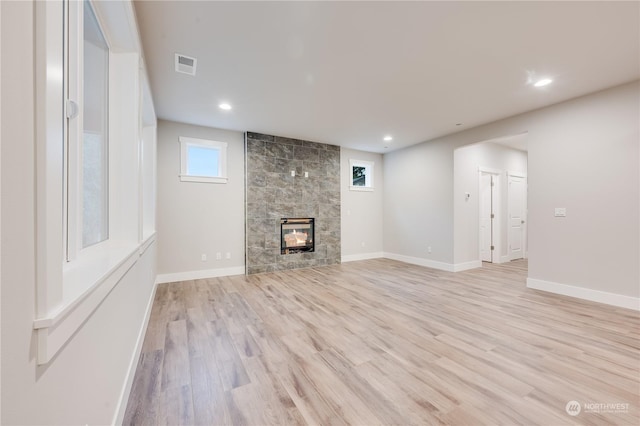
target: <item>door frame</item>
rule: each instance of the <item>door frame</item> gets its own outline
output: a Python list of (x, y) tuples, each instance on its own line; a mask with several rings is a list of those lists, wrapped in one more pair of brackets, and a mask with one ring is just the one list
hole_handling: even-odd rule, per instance
[[(522, 241), (522, 247), (523, 259), (528, 259), (528, 181), (527, 174), (520, 172), (516, 172), (506, 171), (507, 181), (506, 202), (507, 210), (507, 218), (510, 218), (509, 201), (509, 179), (512, 177), (523, 178), (525, 183), (524, 210), (524, 216), (525, 220)], [(511, 254), (509, 250), (510, 232), (511, 227), (509, 223), (507, 225), (507, 258), (511, 261)]]
[(478, 259), (481, 259), (481, 237), (480, 233), (481, 225), (481, 199), (480, 195), (481, 191), (481, 174), (489, 174), (493, 176), (492, 204), (492, 211), (494, 215), (492, 226), (491, 238), (494, 248), (491, 258), (493, 264), (502, 263), (501, 248), (501, 231), (502, 225), (500, 212), (501, 208), (501, 179), (505, 172), (502, 170), (483, 167), (478, 167), (478, 179), (477, 177), (478, 192)]

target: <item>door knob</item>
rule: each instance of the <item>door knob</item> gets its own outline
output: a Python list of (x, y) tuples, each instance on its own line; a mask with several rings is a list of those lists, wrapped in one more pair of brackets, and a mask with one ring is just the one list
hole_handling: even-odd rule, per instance
[(526, 222), (523, 220), (521, 220), (521, 224), (524, 224)]

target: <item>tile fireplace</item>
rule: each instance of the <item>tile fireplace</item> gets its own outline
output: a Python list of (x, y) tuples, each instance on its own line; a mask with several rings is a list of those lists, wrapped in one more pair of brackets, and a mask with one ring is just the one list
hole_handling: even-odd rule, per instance
[[(340, 150), (338, 146), (257, 133), (246, 132), (246, 258), (247, 274), (252, 274), (336, 264), (341, 262)], [(306, 223), (292, 223), (303, 218)]]

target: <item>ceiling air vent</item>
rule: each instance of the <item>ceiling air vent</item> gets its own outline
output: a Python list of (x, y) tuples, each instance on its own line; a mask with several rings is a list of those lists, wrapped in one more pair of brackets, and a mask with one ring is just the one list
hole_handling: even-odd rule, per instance
[(175, 56), (175, 71), (178, 72), (187, 74), (195, 76), (196, 72), (197, 59), (192, 57), (176, 53)]

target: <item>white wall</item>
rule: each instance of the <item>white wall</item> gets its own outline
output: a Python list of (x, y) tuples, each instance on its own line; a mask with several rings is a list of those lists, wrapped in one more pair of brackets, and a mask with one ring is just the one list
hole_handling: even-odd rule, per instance
[[(529, 236), (529, 285), (539, 282), (552, 283), (560, 293), (560, 284), (584, 290), (593, 296), (607, 299), (607, 294), (620, 295), (616, 300), (629, 302), (640, 295), (639, 196), (640, 82), (627, 84), (427, 142), (385, 155), (384, 230), (385, 252), (398, 253), (419, 259), (438, 259), (446, 265), (454, 263), (453, 150), (461, 146), (509, 135), (528, 132)], [(554, 218), (554, 207), (567, 207), (567, 218)], [(434, 246), (431, 257), (424, 252), (427, 244)]]
[[(165, 282), (225, 275), (244, 274), (245, 233), (244, 228), (244, 134), (240, 132), (216, 129), (160, 120), (158, 124), (158, 211), (157, 218), (158, 240), (158, 282)], [(217, 184), (180, 181), (180, 136), (228, 142), (228, 184)], [(218, 252), (222, 254), (222, 260), (215, 260)], [(206, 254), (207, 261), (201, 261), (201, 254)], [(231, 253), (231, 259), (226, 259), (226, 253)]]
[(111, 424), (116, 416), (121, 397), (126, 392), (130, 366), (136, 364), (135, 352), (152, 294), (155, 275), (155, 245), (150, 246), (74, 335), (48, 364), (36, 366), (37, 344), (34, 329), (36, 291), (35, 250), (35, 173), (34, 60), (34, 6), (32, 2), (2, 2), (1, 40), (2, 70), (2, 102), (1, 207), (2, 249), (1, 270), (2, 300), (1, 319), (2, 351), (1, 355), (2, 371), (2, 424)]
[[(454, 154), (454, 220), (455, 224), (454, 233), (454, 263), (459, 264), (480, 260), (479, 249), (479, 167), (500, 171), (499, 184), (496, 188), (500, 193), (499, 204), (496, 208), (500, 232), (500, 243), (495, 245), (500, 249), (498, 256), (505, 258), (508, 251), (507, 237), (508, 215), (507, 193), (508, 187), (507, 172), (516, 172), (527, 175), (527, 153), (522, 151), (491, 143), (479, 143), (455, 149)], [(470, 193), (470, 198), (466, 200), (465, 193)]]
[[(531, 128), (529, 143), (529, 247), (530, 253), (529, 276), (531, 278), (634, 297), (640, 297), (640, 230), (638, 221), (640, 197), (639, 177), (640, 111), (640, 84), (637, 82), (571, 101), (536, 113)], [(567, 207), (567, 218), (554, 218), (554, 207)]]
[[(448, 266), (452, 267), (453, 257), (453, 204), (452, 200), (453, 188), (453, 149), (462, 143), (449, 140), (436, 140), (428, 143), (423, 143), (409, 148), (385, 154), (383, 166), (384, 174), (384, 252), (387, 257), (403, 256), (404, 261), (407, 257), (429, 261), (425, 265), (435, 266), (442, 265), (444, 270)], [(427, 253), (430, 246), (432, 253)]]
[[(342, 261), (360, 260), (370, 258), (382, 257), (383, 247), (383, 156), (378, 154), (341, 148), (341, 247)], [(374, 191), (351, 191), (349, 188), (351, 181), (350, 159), (374, 162)]]

